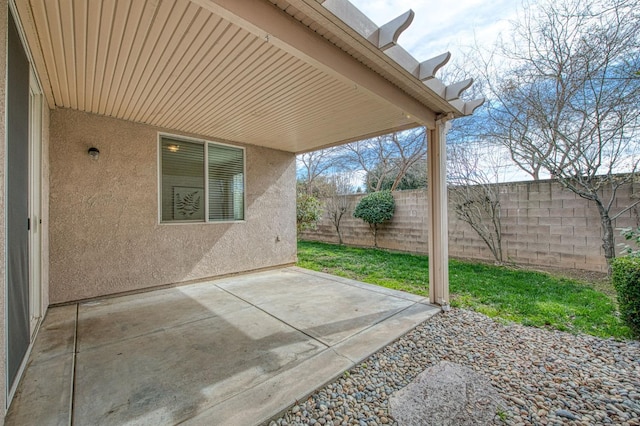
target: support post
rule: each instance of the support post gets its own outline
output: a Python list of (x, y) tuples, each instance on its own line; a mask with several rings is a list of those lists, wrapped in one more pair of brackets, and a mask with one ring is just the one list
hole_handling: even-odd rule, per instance
[(436, 121), (435, 129), (429, 129), (429, 138), (427, 142), (428, 150), (428, 193), (429, 243), (429, 301), (447, 308), (449, 304), (448, 242), (448, 211), (446, 173), (446, 135), (450, 127), (449, 119), (453, 118), (451, 114), (446, 116), (440, 116)]

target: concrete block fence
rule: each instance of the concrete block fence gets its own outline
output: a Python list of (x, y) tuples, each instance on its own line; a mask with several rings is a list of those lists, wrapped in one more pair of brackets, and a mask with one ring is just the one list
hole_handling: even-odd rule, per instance
[[(563, 188), (554, 180), (536, 181), (498, 184), (501, 198), (502, 245), (505, 260), (524, 265), (554, 267), (605, 272), (606, 266), (602, 246), (600, 221), (596, 205)], [(427, 229), (427, 190), (395, 191), (396, 211), (392, 220), (381, 227), (378, 236), (378, 247), (414, 253), (428, 254)], [(470, 226), (458, 219), (450, 202), (449, 211), (449, 252), (452, 257), (493, 261), (491, 252)], [(364, 194), (347, 195), (348, 207), (340, 225), (344, 244), (359, 246), (373, 246), (373, 236), (368, 224), (351, 216), (355, 207)], [(338, 238), (334, 226), (325, 213), (316, 231), (306, 231), (300, 235), (300, 239), (338, 243)], [(640, 195), (640, 185), (632, 183), (618, 191), (613, 213), (617, 213)], [(619, 217), (613, 224), (617, 228), (638, 225), (638, 210), (632, 209)], [(624, 240), (616, 230), (617, 243)]]

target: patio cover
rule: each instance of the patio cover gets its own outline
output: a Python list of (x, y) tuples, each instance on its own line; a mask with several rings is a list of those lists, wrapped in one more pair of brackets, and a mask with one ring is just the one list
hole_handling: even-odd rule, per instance
[(396, 42), (414, 18), (411, 10), (379, 27), (346, 0), (142, 0), (138, 1), (26, 0), (15, 3), (49, 108), (70, 108), (195, 134), (218, 140), (234, 141), (299, 153), (419, 126), (428, 127), (430, 219), (430, 302), (448, 303), (445, 134), (448, 120), (473, 113), (483, 100), (463, 101), (459, 95), (473, 83), (471, 79), (445, 86), (434, 74), (450, 59), (448, 52), (419, 63)]

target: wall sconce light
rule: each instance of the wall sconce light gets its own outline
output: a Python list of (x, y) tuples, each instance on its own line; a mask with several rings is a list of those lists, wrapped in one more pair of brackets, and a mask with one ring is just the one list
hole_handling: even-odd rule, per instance
[(90, 157), (95, 160), (98, 159), (100, 152), (98, 148), (92, 147), (88, 149), (88, 153)]

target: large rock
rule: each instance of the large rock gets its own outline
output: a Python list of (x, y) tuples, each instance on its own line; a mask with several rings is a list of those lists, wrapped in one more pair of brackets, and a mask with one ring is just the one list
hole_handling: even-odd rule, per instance
[(391, 414), (401, 426), (489, 425), (494, 423), (497, 418), (497, 413), (507, 406), (487, 378), (468, 368), (451, 362), (442, 362), (425, 370), (412, 381), (409, 385), (393, 394), (390, 398), (390, 410)]

